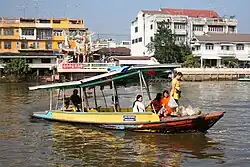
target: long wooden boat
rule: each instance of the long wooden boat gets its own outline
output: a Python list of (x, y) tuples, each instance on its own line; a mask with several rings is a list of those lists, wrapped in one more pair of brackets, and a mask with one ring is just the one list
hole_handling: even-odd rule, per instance
[(250, 82), (250, 78), (239, 78), (238, 81)]
[[(28, 89), (33, 90), (46, 89), (50, 91), (50, 108), (48, 111), (40, 112), (34, 112), (32, 117), (50, 120), (53, 121), (57, 121), (73, 123), (88, 124), (108, 129), (154, 132), (170, 133), (189, 132), (205, 132), (215, 124), (219, 119), (223, 117), (224, 112), (215, 112), (197, 115), (193, 116), (177, 117), (160, 119), (153, 109), (149, 109), (147, 112), (139, 113), (134, 113), (131, 108), (114, 108), (102, 107), (98, 107), (97, 100), (95, 99), (95, 107), (90, 107), (88, 103), (88, 98), (86, 98), (86, 88), (94, 88), (94, 96), (96, 98), (95, 89), (99, 86), (102, 91), (106, 85), (112, 88), (114, 97), (118, 95), (116, 87), (135, 83), (139, 80), (141, 88), (141, 92), (143, 95), (143, 87), (146, 88), (149, 99), (151, 98), (147, 82), (148, 80), (162, 76), (166, 77), (176, 66), (172, 65), (166, 66), (152, 66), (138, 67), (122, 68), (118, 71), (114, 71), (78, 81), (52, 84), (31, 87)], [(76, 88), (80, 90), (80, 94), (84, 104), (80, 105), (82, 109), (79, 113), (58, 108), (58, 101), (54, 110), (52, 104), (53, 90), (56, 89), (62, 90), (63, 98), (64, 102), (64, 93), (65, 89), (72, 89)], [(103, 96), (104, 100), (105, 102), (105, 96)], [(119, 105), (119, 99), (118, 101), (118, 107)]]

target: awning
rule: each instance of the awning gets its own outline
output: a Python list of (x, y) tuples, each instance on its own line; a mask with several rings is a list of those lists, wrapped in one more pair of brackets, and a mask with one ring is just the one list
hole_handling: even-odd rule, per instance
[(221, 59), (221, 57), (214, 55), (201, 55), (201, 59), (218, 59), (216, 60)]
[(236, 57), (236, 59), (238, 59), (240, 61), (250, 61), (250, 58), (248, 57)]

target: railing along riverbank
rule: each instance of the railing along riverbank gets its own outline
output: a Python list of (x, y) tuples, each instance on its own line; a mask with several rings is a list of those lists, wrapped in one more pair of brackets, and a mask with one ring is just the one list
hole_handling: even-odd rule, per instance
[(176, 71), (181, 72), (184, 74), (183, 79), (186, 81), (217, 81), (236, 80), (240, 78), (249, 77), (250, 77), (250, 68), (244, 68), (246, 69), (240, 68), (177, 68)]

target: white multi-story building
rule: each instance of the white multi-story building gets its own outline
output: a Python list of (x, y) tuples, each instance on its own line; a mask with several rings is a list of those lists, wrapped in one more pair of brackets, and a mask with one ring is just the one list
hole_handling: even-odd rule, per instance
[(149, 55), (150, 57), (154, 53), (149, 53), (148, 50), (147, 45), (152, 41), (157, 30), (157, 23), (164, 20), (169, 23), (169, 28), (175, 33), (177, 42), (190, 42), (193, 36), (197, 35), (201, 35), (208, 32), (217, 33), (237, 33), (237, 20), (232, 16), (228, 18), (221, 18), (215, 11), (209, 10), (203, 10), (181, 9), (173, 9), (163, 8), (158, 11), (154, 11), (142, 10), (137, 14), (136, 19), (132, 21), (131, 28), (131, 52), (132, 56), (145, 56)]
[(97, 41), (93, 41), (91, 45), (92, 45), (91, 50), (94, 51), (98, 50), (102, 48), (114, 48), (121, 47), (125, 47), (130, 49), (130, 41), (122, 41), (119, 43), (115, 42), (117, 41), (111, 40), (95, 40)]
[(206, 34), (201, 36), (197, 36), (192, 39), (191, 41), (191, 45), (193, 52), (194, 56), (200, 57), (201, 61), (201, 68), (205, 65), (214, 66), (220, 66), (226, 58), (234, 58), (239, 60), (237, 61), (250, 61), (250, 34), (216, 34), (212, 33), (214, 34)]

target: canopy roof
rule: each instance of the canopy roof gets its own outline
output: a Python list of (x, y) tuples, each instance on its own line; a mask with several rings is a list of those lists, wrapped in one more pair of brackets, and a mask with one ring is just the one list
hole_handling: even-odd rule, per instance
[(155, 65), (151, 66), (135, 67), (128, 67), (120, 68), (119, 70), (113, 71), (99, 75), (81, 80), (77, 81), (68, 82), (51, 84), (41, 85), (37, 86), (29, 87), (29, 90), (50, 89), (67, 89), (78, 88), (82, 87), (83, 88), (97, 86), (102, 86), (107, 85), (112, 81), (116, 81), (116, 85), (123, 85), (134, 83), (138, 83), (139, 79), (138, 75), (135, 75), (141, 72), (142, 72), (146, 80), (149, 79), (160, 77), (164, 77), (168, 78), (166, 72), (170, 72), (174, 69), (178, 67), (180, 67), (180, 65), (172, 64), (174, 65)]

